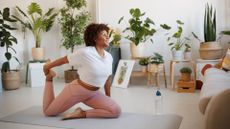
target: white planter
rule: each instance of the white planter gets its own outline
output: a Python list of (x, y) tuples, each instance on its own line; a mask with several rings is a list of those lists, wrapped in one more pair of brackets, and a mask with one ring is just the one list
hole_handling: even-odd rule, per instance
[(191, 60), (192, 54), (191, 52), (185, 52), (184, 55), (184, 59), (187, 60)]
[(29, 66), (29, 75), (30, 83), (30, 87), (43, 87), (45, 84), (45, 76), (43, 70), (43, 65), (46, 63), (30, 63)]
[(130, 43), (130, 49), (131, 55), (133, 58), (138, 57), (143, 57), (144, 53), (143, 55), (144, 51), (144, 47), (143, 43), (139, 43), (137, 47), (134, 43)]
[(184, 51), (180, 50), (176, 51), (172, 51), (172, 56), (173, 60), (184, 60)]
[(142, 68), (142, 72), (145, 72), (143, 73), (147, 72), (147, 66), (141, 66)]

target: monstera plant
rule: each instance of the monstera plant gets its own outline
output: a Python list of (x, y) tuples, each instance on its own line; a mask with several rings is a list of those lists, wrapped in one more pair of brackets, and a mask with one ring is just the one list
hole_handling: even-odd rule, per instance
[(16, 50), (13, 48), (14, 44), (17, 44), (17, 40), (10, 32), (17, 29), (13, 27), (9, 24), (17, 21), (11, 17), (9, 8), (5, 8), (2, 10), (0, 10), (0, 46), (5, 49), (5, 51), (4, 55), (6, 59), (6, 60), (2, 65), (1, 71), (2, 75), (2, 81), (4, 89), (9, 90), (11, 90), (16, 89), (20, 87), (20, 74), (19, 70), (15, 70), (11, 69), (10, 60), (11, 62), (13, 58), (14, 59), (20, 64), (20, 63), (16, 56), (13, 55), (16, 54)]
[[(84, 42), (83, 38), (83, 34), (87, 24), (90, 19), (90, 13), (84, 10), (87, 5), (86, 1), (84, 0), (64, 0), (66, 4), (66, 6), (61, 9), (61, 17), (59, 20), (59, 21), (61, 25), (61, 31), (63, 38), (62, 42), (62, 46), (66, 48), (67, 50), (70, 49), (72, 54), (74, 51), (74, 47), (78, 45), (82, 45)], [(70, 70), (65, 71), (65, 82), (70, 82), (75, 79), (78, 78), (77, 70), (75, 70), (73, 66), (72, 66)]]
[(21, 14), (22, 18), (16, 17), (18, 16), (12, 16), (16, 19), (26, 28), (30, 30), (33, 33), (35, 41), (35, 46), (36, 47), (32, 48), (32, 58), (35, 60), (43, 60), (44, 58), (44, 48), (41, 47), (41, 33), (44, 32), (48, 32), (51, 28), (52, 27), (55, 20), (55, 18), (58, 14), (58, 12), (56, 12), (54, 8), (50, 8), (46, 13), (43, 13), (43, 11), (40, 6), (36, 3), (32, 2), (28, 7), (27, 14), (21, 10), (17, 5), (16, 8), (17, 9), (19, 14)]

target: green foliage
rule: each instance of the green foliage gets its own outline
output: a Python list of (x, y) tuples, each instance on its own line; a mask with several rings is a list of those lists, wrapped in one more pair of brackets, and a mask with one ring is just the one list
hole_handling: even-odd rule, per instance
[[(175, 32), (170, 36), (168, 36), (167, 41), (170, 43), (168, 44), (171, 48), (171, 50), (177, 50), (175, 51), (181, 50), (184, 45), (186, 45), (187, 48), (189, 44), (187, 43), (191, 40), (189, 38), (185, 37), (184, 38), (182, 37), (183, 31), (183, 27), (184, 23), (182, 21), (178, 20), (176, 21), (177, 25), (177, 31)], [(163, 27), (162, 28), (168, 31), (172, 30), (171, 29), (171, 27), (170, 26), (166, 24), (163, 24), (159, 26)], [(169, 32), (165, 35), (169, 35), (170, 34)]]
[[(149, 17), (145, 18), (145, 20), (142, 20), (145, 13), (142, 13), (139, 8), (131, 8), (129, 12), (131, 16), (131, 18), (127, 21), (129, 22), (129, 26), (122, 32), (124, 32), (128, 31), (131, 32), (131, 35), (126, 36), (126, 38), (133, 42), (137, 46), (139, 43), (144, 42), (146, 41), (156, 33), (156, 29), (155, 29), (151, 26), (155, 24), (154, 23)], [(125, 17), (121, 17), (118, 23), (120, 24), (120, 23), (124, 18)], [(154, 42), (152, 41), (154, 40), (150, 39), (151, 42)]]
[(217, 41), (216, 40), (216, 10), (214, 10), (212, 6), (210, 6), (207, 4), (205, 8), (204, 26), (204, 36), (205, 42)]
[(192, 72), (191, 68), (187, 67), (182, 67), (184, 68), (180, 69), (180, 72), (183, 73), (187, 73), (191, 74)]
[[(217, 37), (216, 39), (216, 9), (215, 9), (211, 6), (213, 5), (209, 6), (208, 2), (205, 6), (204, 24), (204, 42), (209, 42), (216, 41)], [(201, 42), (203, 41), (193, 32), (192, 33), (192, 34), (195, 38)]]
[(32, 31), (33, 34), (35, 39), (35, 43), (37, 48), (41, 46), (41, 32), (48, 32), (51, 28), (52, 27), (56, 17), (58, 14), (58, 12), (55, 12), (54, 8), (50, 8), (44, 15), (42, 10), (38, 4), (33, 2), (28, 7), (27, 14), (23, 11), (17, 6), (16, 7), (17, 11), (24, 17), (22, 19), (18, 18), (20, 17), (12, 16), (16, 19), (26, 28), (27, 28)]
[(114, 30), (110, 30), (109, 35), (110, 39), (111, 37), (112, 39), (110, 43), (111, 46), (119, 46), (120, 44), (121, 36), (122, 35)]
[[(86, 1), (84, 0), (65, 0), (66, 4), (66, 7), (62, 8), (61, 11), (61, 17), (59, 21), (60, 21), (61, 27), (61, 32), (63, 37), (63, 41), (62, 46), (63, 46), (67, 49), (71, 49), (71, 51), (72, 53), (75, 45), (80, 45), (84, 43), (83, 36), (84, 31), (87, 24), (90, 19), (90, 15), (89, 12), (82, 10), (84, 6), (85, 8), (86, 6)], [(76, 12), (76, 11), (78, 11), (77, 15)], [(81, 10), (83, 11), (80, 11)]]
[(157, 65), (165, 62), (164, 61), (164, 60), (162, 55), (158, 53), (154, 53), (154, 55), (152, 56), (150, 56), (149, 61), (149, 63), (153, 64), (157, 64)]
[(3, 63), (2, 67), (1, 72), (6, 72), (10, 71), (10, 60), (13, 58), (20, 64), (18, 60), (11, 52), (12, 50), (16, 55), (16, 52), (14, 48), (12, 46), (15, 44), (17, 44), (17, 39), (13, 36), (11, 35), (10, 30), (16, 30), (16, 28), (10, 26), (9, 23), (12, 22), (16, 22), (16, 20), (11, 17), (10, 13), (10, 9), (9, 8), (5, 8), (1, 11), (0, 9), (0, 46), (5, 48), (6, 50), (5, 54), (4, 55), (7, 61)]
[(147, 66), (149, 61), (149, 58), (143, 58), (139, 60), (139, 64), (143, 66)]

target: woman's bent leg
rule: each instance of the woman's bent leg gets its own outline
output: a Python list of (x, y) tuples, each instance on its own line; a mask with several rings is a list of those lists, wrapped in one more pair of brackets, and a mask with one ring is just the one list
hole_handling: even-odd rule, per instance
[[(75, 104), (81, 101), (82, 98), (77, 96), (74, 96), (70, 90), (71, 88), (75, 88), (76, 89), (75, 92), (77, 95), (78, 90), (77, 88), (78, 86), (74, 84), (71, 83), (65, 86), (65, 87), (57, 97), (55, 98), (54, 92), (53, 85), (52, 81), (46, 81), (45, 86), (43, 100), (43, 111), (46, 116), (55, 116), (65, 111), (70, 108)], [(81, 92), (80, 90), (79, 92)]]
[(113, 100), (109, 97), (105, 95), (98, 91), (99, 92), (92, 97), (83, 102), (84, 103), (89, 106), (95, 109), (87, 110), (86, 113), (86, 117), (89, 118), (95, 117), (108, 118), (115, 118), (119, 117), (121, 113), (121, 109), (119, 105)]

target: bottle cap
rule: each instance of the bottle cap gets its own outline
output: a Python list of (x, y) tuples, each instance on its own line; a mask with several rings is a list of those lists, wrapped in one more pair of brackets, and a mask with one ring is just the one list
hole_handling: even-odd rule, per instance
[(161, 92), (158, 90), (157, 89), (156, 96), (161, 96)]

